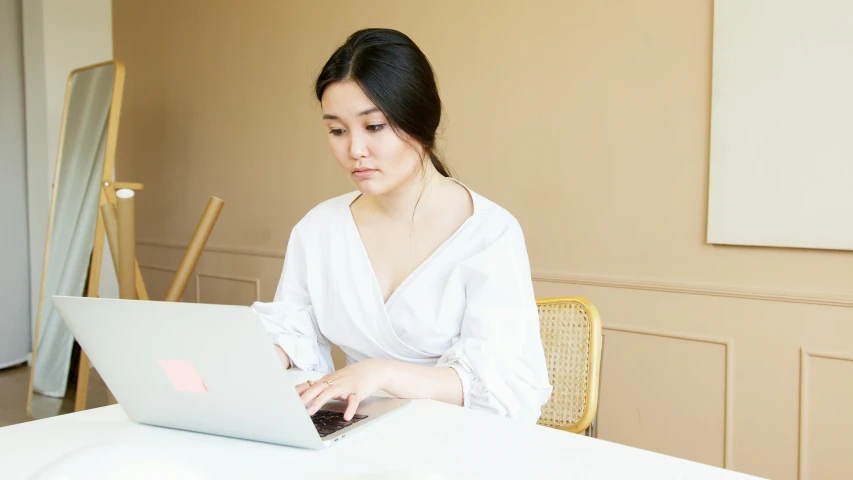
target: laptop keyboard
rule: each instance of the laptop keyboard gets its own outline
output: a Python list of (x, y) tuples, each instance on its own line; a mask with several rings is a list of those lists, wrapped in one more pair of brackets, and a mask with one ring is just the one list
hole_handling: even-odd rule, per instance
[(313, 423), (321, 437), (325, 437), (368, 417), (367, 416), (358, 414), (354, 415), (351, 421), (344, 421), (342, 412), (329, 411), (325, 410), (320, 410), (312, 416)]

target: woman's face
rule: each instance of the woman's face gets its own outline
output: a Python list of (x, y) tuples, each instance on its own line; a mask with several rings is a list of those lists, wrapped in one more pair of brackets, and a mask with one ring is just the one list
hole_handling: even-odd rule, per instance
[(365, 94), (356, 82), (344, 81), (331, 84), (324, 91), (321, 101), (323, 116), (327, 128), (329, 142), (332, 152), (350, 180), (363, 195), (382, 195), (396, 190), (413, 179), (421, 166), (421, 155), (395, 133), (385, 116)]

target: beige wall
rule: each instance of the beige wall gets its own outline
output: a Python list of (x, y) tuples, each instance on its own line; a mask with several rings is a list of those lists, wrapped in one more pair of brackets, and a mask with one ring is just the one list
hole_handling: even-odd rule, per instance
[[(368, 26), (388, 26), (408, 33), (433, 61), (446, 107), (443, 149), (459, 179), (516, 214), (525, 230), (538, 296), (577, 294), (588, 296), (601, 310), (607, 333), (600, 419), (602, 438), (773, 478), (812, 478), (841, 478), (853, 470), (853, 459), (839, 450), (851, 447), (853, 390), (834, 387), (853, 383), (853, 253), (841, 252), (707, 246), (706, 242), (712, 19), (711, 0), (500, 2), (443, 0), (431, 2), (309, 2), (151, 1), (114, 0), (114, 52), (127, 66), (127, 82), (118, 152), (118, 178), (147, 184), (137, 201), (140, 262), (153, 295), (162, 295), (209, 195), (219, 196), (227, 202), (186, 300), (245, 304), (273, 296), (290, 227), (314, 204), (350, 189), (328, 150), (318, 107), (312, 96), (312, 80), (330, 53), (351, 31)], [(801, 383), (801, 349), (831, 357), (805, 356)]]

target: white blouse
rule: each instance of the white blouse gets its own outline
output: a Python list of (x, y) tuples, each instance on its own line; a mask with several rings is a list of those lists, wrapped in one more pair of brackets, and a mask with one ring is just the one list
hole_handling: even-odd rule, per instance
[(427, 366), (447, 366), (456, 370), (462, 382), (464, 407), (535, 422), (551, 391), (539, 330), (539, 321), (523, 233), (516, 219), (504, 209), (470, 190), (475, 213), (400, 284), (385, 303), (350, 209), (359, 192), (352, 192), (317, 205), (293, 228), (285, 256), (283, 272), (273, 302), (252, 305), (275, 343), (287, 353), (293, 365), (303, 370), (331, 373), (334, 369), (329, 346), (336, 343), (346, 355), (347, 365), (369, 358), (389, 359)]

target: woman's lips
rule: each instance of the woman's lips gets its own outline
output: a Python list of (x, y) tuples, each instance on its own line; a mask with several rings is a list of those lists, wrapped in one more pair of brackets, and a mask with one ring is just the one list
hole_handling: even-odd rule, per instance
[(375, 169), (357, 169), (353, 171), (353, 175), (357, 178), (361, 179), (365, 179), (369, 178), (375, 174), (377, 170)]

